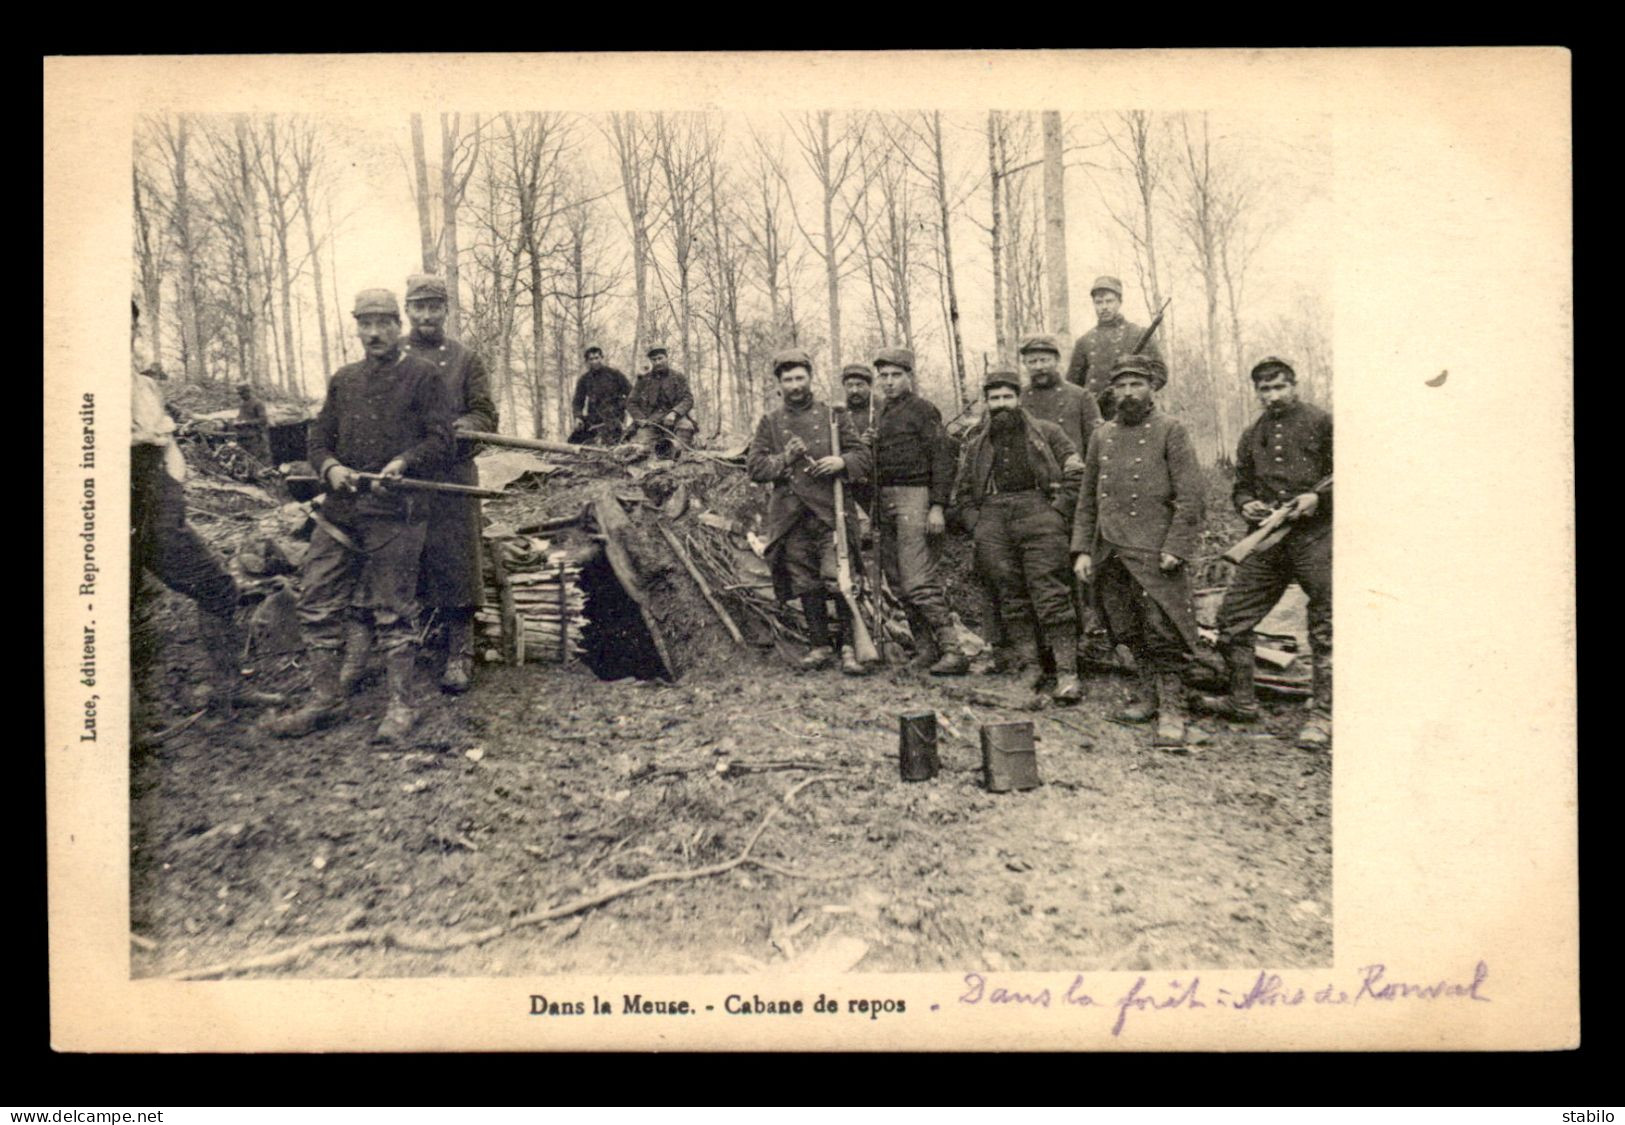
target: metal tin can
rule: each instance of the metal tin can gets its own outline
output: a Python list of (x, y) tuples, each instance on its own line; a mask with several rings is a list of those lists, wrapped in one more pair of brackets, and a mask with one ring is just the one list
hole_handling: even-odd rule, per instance
[(1035, 788), (1042, 784), (1037, 768), (1034, 727), (1031, 721), (987, 724), (980, 728), (980, 735), (986, 788), (992, 793)]
[(921, 781), (933, 779), (941, 769), (937, 748), (937, 724), (935, 711), (921, 711), (901, 714), (900, 721), (899, 758), (901, 779), (905, 781)]

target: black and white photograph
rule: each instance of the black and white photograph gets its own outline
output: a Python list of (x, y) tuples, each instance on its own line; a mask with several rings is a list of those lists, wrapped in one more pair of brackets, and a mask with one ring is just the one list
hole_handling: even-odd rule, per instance
[[(1384, 531), (1376, 482), (1419, 477), (1418, 452), (1378, 428), (1385, 392), (1410, 432), (1483, 383), (1446, 328), (1372, 340), (1373, 305), (1419, 303), (1416, 278), (1383, 273), (1406, 239), (1368, 237), (1384, 175), (1351, 159), (1374, 126), (1305, 64), (1273, 71), (1316, 95), (1271, 97), (1264, 75), (1170, 99), (1139, 83), (1048, 83), (1039, 102), (1006, 72), (955, 88), (963, 57), (919, 55), (941, 72), (909, 96), (838, 93), (815, 61), (861, 71), (863, 56), (737, 56), (738, 88), (711, 72), (704, 96), (547, 96), (584, 64), (630, 75), (671, 57), (558, 57), (559, 75), (502, 87), (496, 62), (436, 55), (425, 88), (346, 101), (309, 59), (310, 90), (275, 94), (271, 58), (257, 96), (213, 95), (154, 77), (121, 109), (129, 173), (97, 212), (128, 243), (103, 247), (97, 300), (129, 304), (129, 501), (119, 475), (123, 384), (104, 371), (77, 407), (86, 437), (62, 453), (70, 503), (86, 474), (83, 546), (70, 542), (64, 636), (89, 613), (77, 667), (129, 704), (72, 704), (73, 752), (107, 762), (125, 856), (102, 921), (124, 936), (128, 982), (499, 981), (536, 1029), (571, 1015), (689, 1015), (681, 1035), (732, 1014), (798, 1015), (839, 992), (843, 1027), (913, 1023), (896, 1044), (929, 1042), (928, 1019), (1101, 1007), (1091, 1037), (1155, 1023), (1166, 1047), (1181, 1010), (1390, 1002), (1428, 991), (1470, 1010), (1500, 979), (1489, 953), (1401, 967), (1371, 945), (1368, 870), (1395, 860), (1427, 804), (1384, 805), (1372, 755), (1409, 755), (1405, 786), (1445, 785), (1420, 764), (1467, 733), (1376, 683), (1422, 676), (1421, 651), (1463, 640), (1433, 618), (1464, 611), (1415, 571), (1456, 556)], [(1360, 705), (1333, 704), (1333, 570), (1362, 655), (1351, 667)], [(1572, 682), (1556, 675), (1541, 703), (1551, 755), (1572, 755)], [(743, 78), (777, 61), (825, 85), (758, 99)], [(1354, 411), (1337, 458), (1354, 493), (1334, 522), (1333, 413)], [(1131, 60), (1076, 51), (1034, 58), (1081, 76)], [(673, 988), (573, 984), (667, 979)], [(459, 102), (455, 74), (483, 81)]]

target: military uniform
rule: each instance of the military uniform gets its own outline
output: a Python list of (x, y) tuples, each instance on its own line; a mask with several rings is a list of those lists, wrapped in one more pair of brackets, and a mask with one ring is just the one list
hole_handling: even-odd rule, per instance
[[(834, 578), (834, 477), (814, 477), (810, 471), (813, 462), (831, 454), (831, 406), (814, 400), (799, 408), (787, 404), (761, 417), (746, 456), (750, 480), (773, 485), (762, 530), (777, 599), (783, 602), (799, 599), (807, 620), (813, 650), (832, 648), (828, 614), (829, 580)], [(841, 450), (846, 466), (841, 475), (849, 481), (864, 479), (871, 467), (870, 453), (844, 412), (837, 412)], [(775, 372), (793, 361), (812, 370), (805, 353), (789, 352), (775, 358)], [(790, 457), (784, 450), (793, 435), (805, 445), (806, 457)], [(856, 516), (850, 495), (846, 497), (848, 527), (855, 526)], [(844, 601), (838, 599), (839, 613), (845, 614)]]
[[(1286, 538), (1244, 560), (1235, 571), (1219, 611), (1218, 623), (1220, 648), (1232, 673), (1232, 693), (1244, 711), (1251, 704), (1254, 644), (1253, 629), (1269, 614), (1290, 584), (1297, 583), (1308, 597), (1308, 623), (1313, 662), (1315, 708), (1324, 718), (1330, 715), (1332, 686), (1332, 496), (1327, 485), (1313, 515), (1292, 521)], [(1311, 490), (1332, 473), (1332, 417), (1309, 403), (1294, 402), (1278, 412), (1267, 411), (1242, 434), (1236, 451), (1236, 479), (1231, 498), (1237, 510), (1254, 500), (1276, 508)], [(1280, 360), (1265, 360), (1255, 370), (1274, 364), (1286, 367)]]
[[(1070, 522), (1082, 470), (1077, 452), (1060, 428), (1018, 409), (1019, 427), (995, 434), (989, 410), (966, 435), (953, 494), (962, 522), (973, 532), (975, 576), (1002, 628), (994, 635), (1010, 637), (1032, 626), (1041, 660), (1052, 650), (1066, 654), (1058, 663), (1063, 669), (1072, 666), (1077, 624), (1068, 554)], [(1020, 386), (1012, 372), (1001, 385), (995, 372), (985, 386)]]
[[(663, 373), (651, 370), (640, 375), (627, 403), (627, 410), (636, 423), (649, 423), (663, 427), (685, 441), (692, 441), (698, 425), (691, 417), (694, 401), (686, 374), (669, 366)], [(642, 444), (652, 444), (663, 436), (659, 430), (641, 426), (635, 438)], [(666, 415), (674, 413), (678, 416), (669, 426), (665, 421)], [(656, 351), (664, 352), (663, 348), (651, 348), (650, 359)]]
[[(1099, 323), (1076, 340), (1066, 371), (1066, 381), (1081, 387), (1098, 403), (1102, 417), (1108, 419), (1113, 415), (1109, 384), (1111, 373), (1119, 360), (1132, 353), (1144, 355), (1155, 362), (1152, 383), (1159, 390), (1167, 381), (1167, 368), (1155, 335), (1136, 351), (1136, 345), (1146, 329), (1119, 315), (1112, 323)], [(1120, 300), (1123, 295), (1121, 282), (1114, 278), (1104, 276), (1096, 279), (1090, 293), (1103, 289), (1115, 292)]]
[[(1164, 716), (1177, 725), (1177, 742), (1183, 744), (1182, 691), (1178, 674), (1197, 642), (1188, 564), (1196, 555), (1204, 509), (1204, 481), (1190, 440), (1183, 424), (1154, 408), (1143, 421), (1132, 425), (1119, 418), (1100, 425), (1086, 454), (1072, 537), (1072, 552), (1092, 558), (1094, 598), (1115, 643), (1124, 644), (1134, 653), (1146, 697), (1134, 718), (1150, 718), (1160, 703)], [(1137, 358), (1119, 362), (1116, 371), (1147, 375), (1145, 364)], [(1170, 573), (1160, 567), (1162, 554), (1174, 556), (1182, 564)]]
[(262, 402), (251, 396), (241, 401), (237, 418), (236, 439), (241, 447), (263, 463), (269, 465), (272, 459), (269, 441), (269, 420), (266, 408)]
[(628, 377), (615, 368), (606, 365), (583, 373), (577, 380), (572, 401), (573, 416), (585, 418), (585, 423), (569, 436), (572, 442), (606, 445), (615, 443), (620, 437), (628, 398), (633, 387)]

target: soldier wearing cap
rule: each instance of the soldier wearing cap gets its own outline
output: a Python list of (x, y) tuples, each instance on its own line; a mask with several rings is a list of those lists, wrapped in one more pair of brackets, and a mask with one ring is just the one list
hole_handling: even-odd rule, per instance
[(648, 349), (649, 370), (640, 375), (626, 407), (638, 426), (634, 439), (638, 444), (653, 445), (670, 435), (686, 443), (691, 443), (698, 427), (691, 416), (694, 402), (686, 375), (668, 364), (668, 351), (665, 345), (655, 344)]
[[(825, 668), (835, 657), (828, 605), (835, 570), (834, 527), (835, 521), (834, 480), (861, 481), (870, 470), (870, 453), (844, 411), (832, 413), (838, 418), (840, 454), (831, 450), (831, 407), (815, 400), (812, 389), (812, 360), (806, 351), (790, 348), (773, 356), (773, 372), (780, 386), (782, 405), (764, 416), (757, 425), (746, 459), (750, 480), (773, 485), (763, 528), (776, 596), (781, 603), (798, 599), (807, 622), (810, 650), (798, 664), (804, 671)], [(859, 676), (866, 673), (851, 646), (850, 611), (842, 598), (835, 598), (847, 642), (841, 654), (842, 672)], [(846, 515), (851, 527), (856, 517), (848, 494)]]
[(237, 386), (239, 397), (239, 409), (234, 429), (236, 440), (240, 446), (263, 463), (270, 464), (272, 457), (269, 441), (269, 421), (266, 406), (254, 396), (252, 385), (240, 382)]
[[(1066, 373), (1066, 381), (1084, 388), (1099, 404), (1102, 417), (1109, 420), (1113, 413), (1110, 376), (1118, 360), (1134, 350), (1145, 328), (1127, 320), (1122, 314), (1123, 284), (1115, 277), (1104, 275), (1095, 279), (1091, 292), (1098, 324), (1076, 340)], [(1153, 361), (1152, 374), (1153, 390), (1159, 390), (1167, 381), (1167, 368), (1154, 336), (1138, 353)]]
[(879, 351), (873, 366), (884, 397), (873, 424), (869, 443), (874, 462), (875, 521), (882, 571), (904, 607), (916, 645), (917, 661), (934, 675), (963, 675), (969, 664), (961, 649), (938, 569), (955, 469), (954, 452), (937, 408), (913, 391), (914, 354), (902, 347)]
[(1034, 690), (1053, 688), (1053, 699), (1062, 704), (1075, 704), (1083, 694), (1075, 668), (1078, 624), (1068, 567), (1068, 538), (1082, 467), (1078, 453), (1059, 426), (1033, 416), (1020, 405), (1021, 378), (1013, 371), (993, 371), (982, 383), (987, 411), (966, 436), (952, 493), (962, 521), (973, 533), (975, 573), (1003, 629), (989, 631), (1007, 638), (997, 659), (1000, 668), (1018, 665), (1017, 639), (1030, 629), (1043, 670)]
[(1280, 506), (1292, 504), (1288, 534), (1281, 541), (1248, 557), (1236, 568), (1218, 614), (1219, 644), (1229, 675), (1230, 691), (1227, 697), (1198, 696), (1197, 707), (1245, 723), (1259, 718), (1254, 685), (1254, 628), (1269, 614), (1290, 584), (1296, 582), (1308, 597), (1309, 638), (1313, 657), (1313, 711), (1298, 737), (1298, 745), (1309, 750), (1329, 746), (1332, 687), (1332, 558), (1331, 491), (1326, 479), (1332, 474), (1332, 419), (1329, 413), (1300, 400), (1294, 369), (1286, 361), (1271, 355), (1255, 365), (1250, 374), (1264, 412), (1241, 436), (1237, 449), (1233, 503), (1248, 524), (1258, 525)]
[(620, 440), (628, 397), (633, 386), (625, 374), (605, 363), (602, 347), (591, 345), (583, 352), (587, 370), (577, 380), (572, 401), (575, 428), (568, 440), (575, 444), (614, 445)]
[(416, 718), (411, 706), (416, 640), (416, 589), (428, 515), (421, 495), (378, 487), (362, 490), (357, 472), (376, 472), (387, 478), (433, 478), (453, 457), (452, 405), (438, 367), (402, 348), (399, 306), (389, 289), (360, 291), (353, 310), (365, 357), (341, 368), (329, 380), (326, 399), (309, 432), (308, 459), (327, 487), (304, 562), (298, 612), (310, 656), (312, 694), (304, 706), (271, 722), (271, 733), (296, 738), (340, 718), (348, 690), (340, 675), (349, 623), (357, 613), (372, 615), (371, 636), (384, 657), (390, 702), (373, 741), (389, 744), (403, 740)]
[[(456, 694), (468, 690), (473, 670), (473, 616), (484, 600), (481, 545), (482, 524), (479, 499), (443, 494), (428, 494), (421, 498), (428, 515), (428, 527), (421, 567), (420, 588), (424, 603), (444, 626), (446, 658), (440, 687)], [(457, 432), (496, 432), (499, 418), (485, 367), (478, 355), (444, 332), (449, 300), (445, 280), (437, 275), (413, 274), (406, 281), (406, 311), (412, 330), (401, 346), (403, 353), (425, 360), (438, 368), (453, 416), (452, 425)], [(477, 485), (480, 479), (473, 458), (477, 448), (470, 442), (459, 442), (453, 457), (433, 479), (464, 485)], [(351, 655), (352, 677), (360, 675), (355, 656)]]
[(1098, 427), (1087, 451), (1072, 534), (1075, 574), (1080, 582), (1094, 581), (1094, 597), (1115, 643), (1126, 645), (1135, 654), (1139, 683), (1134, 700), (1113, 717), (1122, 722), (1144, 722), (1159, 716), (1153, 746), (1180, 750), (1186, 745), (1181, 669), (1197, 643), (1187, 562), (1196, 555), (1204, 508), (1204, 482), (1185, 426), (1154, 408), (1153, 393), (1155, 366), (1148, 356), (1131, 355), (1116, 362), (1111, 385), (1117, 400), (1117, 416)]
[(874, 372), (867, 364), (853, 363), (843, 367), (840, 377), (849, 416), (859, 434), (867, 434), (874, 420), (873, 397)]

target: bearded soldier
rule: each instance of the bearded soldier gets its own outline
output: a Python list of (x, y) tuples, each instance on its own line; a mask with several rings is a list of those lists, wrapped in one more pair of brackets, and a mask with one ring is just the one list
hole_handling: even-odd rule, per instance
[(975, 574), (1004, 629), (993, 633), (1006, 639), (996, 660), (1000, 669), (1018, 665), (1017, 641), (1030, 627), (1042, 670), (1034, 690), (1053, 688), (1053, 699), (1062, 704), (1076, 703), (1083, 693), (1075, 668), (1078, 625), (1068, 567), (1068, 538), (1082, 467), (1078, 454), (1058, 425), (1036, 418), (1019, 405), (1020, 379), (1014, 371), (994, 371), (984, 379), (985, 416), (967, 434), (952, 492), (963, 524), (973, 532)]
[[(831, 407), (815, 400), (812, 389), (812, 360), (804, 350), (788, 349), (773, 356), (773, 371), (781, 389), (782, 406), (764, 416), (758, 424), (746, 458), (750, 480), (773, 485), (763, 531), (777, 599), (784, 604), (798, 599), (807, 623), (810, 649), (798, 666), (808, 671), (826, 668), (835, 657), (828, 607), (829, 583), (835, 572), (835, 479), (861, 480), (870, 468), (870, 453), (844, 412), (837, 412), (841, 453), (831, 450)], [(850, 610), (842, 598), (835, 599), (843, 626), (842, 671), (853, 676), (867, 674), (852, 648)], [(850, 495), (846, 497), (848, 528), (856, 526)]]
[(1153, 746), (1182, 750), (1186, 740), (1180, 672), (1188, 655), (1195, 652), (1196, 632), (1187, 565), (1197, 548), (1204, 507), (1203, 479), (1184, 425), (1155, 409), (1153, 398), (1154, 363), (1146, 356), (1130, 355), (1115, 364), (1111, 385), (1117, 401), (1116, 416), (1098, 428), (1086, 454), (1072, 537), (1075, 573), (1080, 582), (1094, 581), (1094, 596), (1114, 642), (1125, 645), (1134, 653), (1139, 683), (1134, 700), (1113, 717), (1122, 722), (1144, 722), (1159, 716)]
[(1254, 685), (1254, 628), (1270, 613), (1290, 583), (1297, 583), (1307, 595), (1309, 636), (1313, 660), (1313, 711), (1298, 737), (1298, 746), (1314, 750), (1329, 746), (1332, 687), (1332, 544), (1330, 476), (1332, 472), (1332, 419), (1329, 413), (1300, 400), (1294, 369), (1284, 360), (1267, 356), (1252, 369), (1251, 378), (1263, 407), (1263, 415), (1243, 433), (1237, 447), (1233, 502), (1244, 519), (1256, 526), (1279, 506), (1291, 504), (1289, 531), (1283, 540), (1247, 557), (1238, 567), (1225, 594), (1218, 617), (1219, 643), (1229, 675), (1228, 697), (1198, 696), (1198, 708), (1249, 723), (1259, 718)]
[(341, 718), (348, 690), (340, 675), (346, 638), (359, 614), (369, 614), (388, 678), (389, 705), (373, 741), (388, 744), (403, 740), (414, 722), (412, 679), (417, 643), (414, 625), (418, 572), (429, 517), (421, 495), (397, 490), (361, 490), (358, 472), (379, 472), (384, 478), (431, 477), (441, 472), (453, 453), (452, 408), (438, 367), (402, 349), (399, 306), (389, 289), (370, 289), (359, 292), (353, 309), (365, 359), (342, 367), (330, 380), (324, 405), (311, 427), (308, 459), (328, 488), (302, 567), (299, 616), (310, 659), (313, 694), (304, 706), (271, 722), (270, 731), (281, 737), (299, 737)]
[[(1134, 350), (1145, 329), (1127, 320), (1121, 313), (1123, 288), (1121, 280), (1108, 275), (1096, 278), (1090, 291), (1097, 317), (1097, 325), (1076, 340), (1066, 374), (1067, 381), (1084, 388), (1099, 404), (1103, 418), (1111, 419), (1113, 411), (1109, 379), (1117, 361)], [(1140, 354), (1152, 362), (1152, 382), (1154, 390), (1160, 390), (1167, 380), (1167, 369), (1154, 337), (1140, 349)]]
[[(469, 688), (473, 664), (473, 615), (484, 600), (481, 549), (482, 522), (479, 499), (434, 492), (422, 498), (427, 509), (428, 525), (420, 581), (426, 607), (433, 610), (445, 628), (446, 658), (441, 683), (442, 690), (459, 694)], [(402, 352), (427, 361), (439, 369), (456, 432), (495, 432), (499, 416), (482, 360), (459, 341), (445, 335), (444, 325), (448, 311), (447, 288), (443, 278), (418, 273), (407, 279), (406, 311), (413, 330), (401, 346)], [(444, 470), (432, 479), (463, 485), (478, 485), (473, 443), (461, 442)]]
[(874, 420), (872, 391), (875, 373), (868, 365), (859, 363), (845, 365), (840, 374), (848, 415), (859, 435), (867, 434)]

